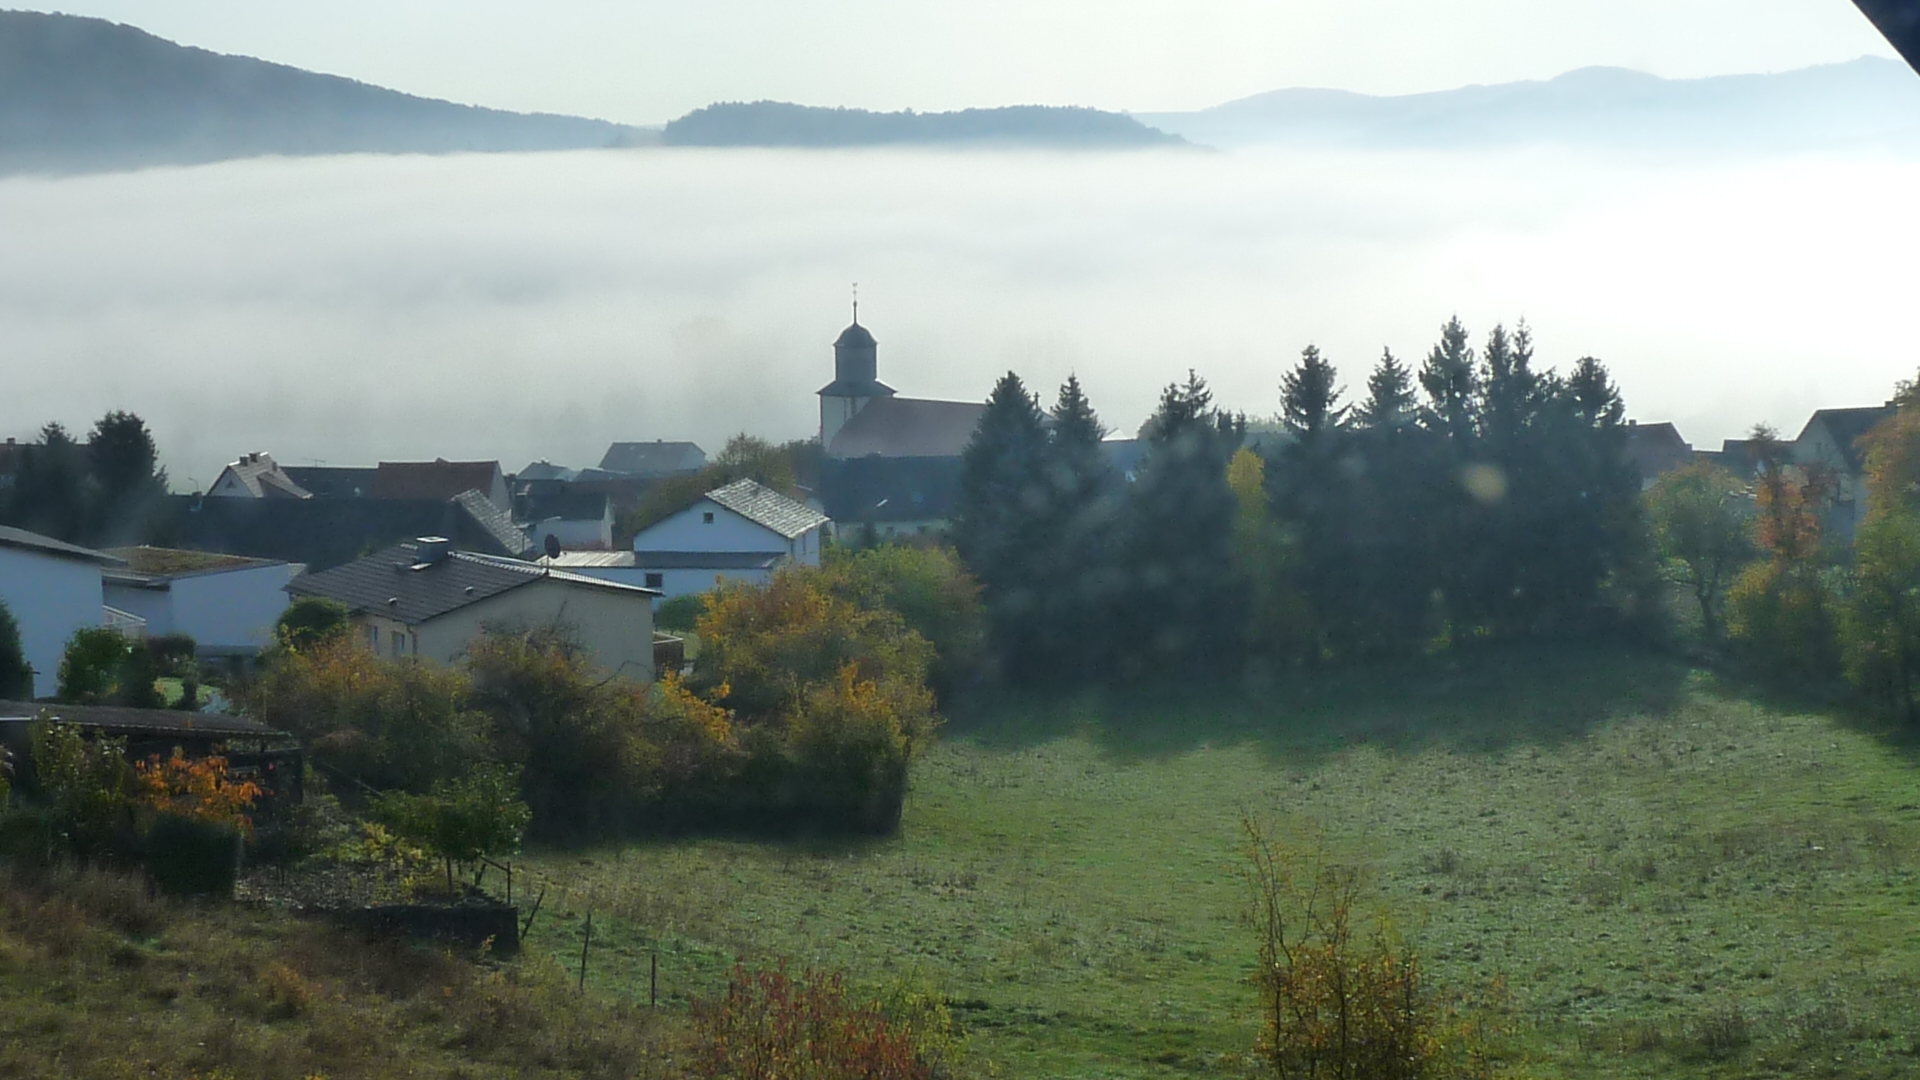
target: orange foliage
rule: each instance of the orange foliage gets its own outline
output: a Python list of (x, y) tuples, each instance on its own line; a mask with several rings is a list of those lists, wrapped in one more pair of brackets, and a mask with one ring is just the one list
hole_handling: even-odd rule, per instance
[(1899, 511), (1920, 509), (1920, 407), (1907, 406), (1877, 425), (1860, 440), (1866, 452), (1866, 477), (1870, 512), (1877, 515)]
[(190, 761), (177, 746), (169, 758), (163, 759), (157, 754), (135, 764), (132, 800), (156, 811), (197, 820), (236, 825), (244, 831), (252, 828), (247, 812), (266, 791), (250, 780), (235, 781), (229, 778), (229, 763), (225, 757), (217, 755)]
[(1821, 537), (1820, 510), (1831, 494), (1831, 479), (1819, 470), (1792, 469), (1778, 465), (1769, 465), (1762, 469), (1756, 489), (1757, 523), (1757, 543), (1761, 549), (1775, 559), (1786, 562), (1797, 562), (1809, 559), (1818, 553)]

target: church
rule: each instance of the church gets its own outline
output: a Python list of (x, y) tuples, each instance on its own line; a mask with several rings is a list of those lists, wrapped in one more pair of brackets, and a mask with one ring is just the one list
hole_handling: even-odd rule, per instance
[(947, 526), (957, 495), (961, 456), (986, 407), (981, 403), (904, 398), (878, 379), (877, 341), (859, 321), (857, 304), (853, 321), (834, 342), (834, 380), (820, 390), (821, 498), (826, 512), (841, 529), (871, 529), (874, 536), (884, 538), (938, 533)]

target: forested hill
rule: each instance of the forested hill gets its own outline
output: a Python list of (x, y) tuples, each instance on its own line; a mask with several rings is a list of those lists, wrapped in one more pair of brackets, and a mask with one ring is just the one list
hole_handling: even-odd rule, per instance
[(1144, 122), (1204, 144), (1220, 147), (1271, 144), (1443, 149), (1503, 144), (1552, 143), (1707, 150), (1788, 149), (1890, 141), (1920, 145), (1920, 77), (1899, 61), (1870, 58), (1779, 73), (1673, 80), (1619, 68), (1584, 68), (1549, 80), (1487, 85), (1400, 96), (1373, 96), (1325, 88), (1276, 90), (1194, 112), (1136, 114)]
[(841, 147), (899, 144), (992, 144), (1070, 148), (1124, 148), (1179, 145), (1185, 141), (1122, 114), (1077, 107), (1016, 106), (934, 113), (900, 112), (883, 113), (857, 109), (814, 107), (762, 100), (754, 103), (722, 103), (704, 107), (667, 124), (661, 138), (666, 145), (694, 146)]
[(246, 156), (381, 152), (511, 151), (598, 147), (620, 142), (625, 129), (612, 123), (571, 117), (520, 114), (422, 98), (342, 78), (176, 44), (126, 25), (90, 18), (0, 10), (0, 172), (41, 171), (66, 172), (205, 162)]

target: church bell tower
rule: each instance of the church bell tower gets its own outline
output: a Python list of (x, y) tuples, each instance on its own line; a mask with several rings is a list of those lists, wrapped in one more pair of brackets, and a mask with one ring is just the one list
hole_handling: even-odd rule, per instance
[(824, 453), (831, 458), (833, 440), (843, 426), (875, 398), (894, 396), (895, 391), (877, 380), (877, 342), (867, 329), (858, 323), (858, 307), (855, 299), (853, 321), (840, 335), (834, 344), (835, 362), (835, 379), (818, 392), (820, 399), (820, 441)]

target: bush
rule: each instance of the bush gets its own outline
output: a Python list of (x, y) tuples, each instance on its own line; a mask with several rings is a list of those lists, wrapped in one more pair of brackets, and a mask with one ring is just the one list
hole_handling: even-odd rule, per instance
[(690, 1076), (715, 1080), (755, 1077), (779, 1077), (783, 1080), (924, 1080), (951, 1075), (950, 1033), (889, 1016), (879, 1002), (855, 999), (838, 973), (808, 972), (794, 979), (784, 969), (753, 971), (736, 964), (724, 997), (694, 1006)]
[(346, 636), (350, 625), (350, 613), (346, 607), (334, 601), (318, 597), (300, 597), (293, 600), (275, 622), (274, 633), (275, 641), (282, 649), (299, 652), (337, 641)]
[(519, 770), (483, 765), (461, 780), (440, 780), (426, 796), (395, 792), (378, 797), (370, 807), (371, 816), (401, 838), (418, 844), (444, 861), (449, 895), (454, 892), (453, 863), (473, 863), (481, 858), (516, 853), (531, 815), (527, 805), (519, 798)]
[(868, 611), (891, 611), (931, 646), (932, 656), (927, 681), (939, 693), (946, 694), (977, 673), (985, 652), (985, 625), (979, 585), (950, 548), (890, 544), (855, 552), (830, 548), (820, 574), (823, 589)]
[(1727, 596), (1727, 630), (1730, 638), (1753, 668), (1775, 678), (1830, 679), (1840, 669), (1832, 592), (1820, 569), (1812, 564), (1774, 559), (1752, 564), (1740, 573)]
[(471, 709), (471, 683), (462, 672), (412, 660), (384, 661), (349, 640), (338, 638), (274, 656), (257, 679), (233, 689), (234, 700), (253, 718), (301, 738), (317, 761), (374, 788), (426, 793), (435, 781), (463, 775), (472, 764), (490, 758), (485, 717)]
[(125, 740), (106, 738), (88, 740), (72, 725), (41, 720), (34, 725), (30, 735), (31, 791), (47, 809), (63, 850), (85, 857), (108, 854), (121, 850), (132, 831), (129, 797), (130, 772), (124, 760)]
[(1244, 819), (1260, 944), (1254, 981), (1260, 1000), (1262, 1028), (1257, 1053), (1278, 1078), (1331, 1077), (1340, 1080), (1415, 1080), (1493, 1075), (1493, 1056), (1478, 1026), (1445, 1007), (1429, 985), (1419, 955), (1399, 940), (1382, 920), (1365, 936), (1359, 925), (1360, 875), (1356, 869), (1280, 848), (1250, 819)]
[(251, 781), (230, 779), (228, 759), (218, 755), (188, 760), (177, 746), (167, 759), (155, 754), (136, 764), (130, 794), (133, 801), (164, 817), (180, 818), (231, 827), (244, 834), (250, 832), (252, 824), (247, 812), (264, 791)]
[(113, 700), (120, 687), (122, 674), (133, 651), (131, 642), (116, 630), (91, 626), (76, 631), (65, 647), (58, 674), (58, 694), (61, 701), (71, 703), (105, 703)]
[(212, 895), (231, 896), (240, 871), (244, 840), (241, 830), (232, 823), (168, 813), (158, 817), (148, 831), (145, 844), (148, 872), (162, 891), (177, 895)]
[(684, 594), (663, 601), (655, 614), (655, 624), (660, 630), (686, 632), (694, 630), (698, 620), (705, 608), (705, 594)]

